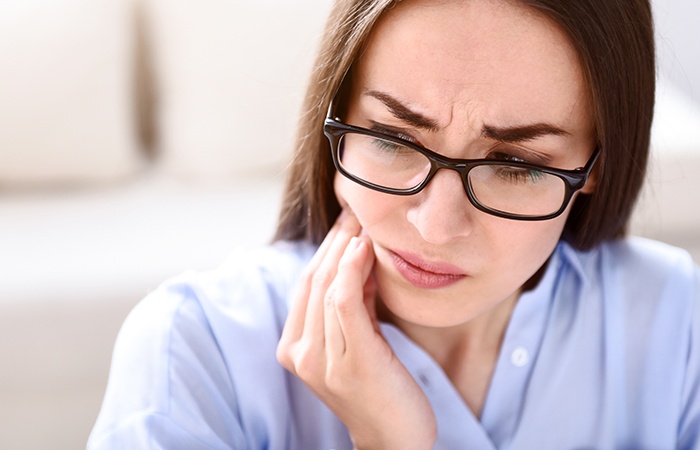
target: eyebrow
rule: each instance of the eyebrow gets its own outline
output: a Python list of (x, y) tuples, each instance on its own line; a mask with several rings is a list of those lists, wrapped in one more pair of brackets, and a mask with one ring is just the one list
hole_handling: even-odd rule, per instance
[(418, 112), (412, 110), (398, 100), (387, 94), (376, 90), (372, 90), (364, 93), (381, 101), (391, 112), (395, 117), (410, 125), (420, 128), (435, 131), (438, 129), (438, 125), (436, 121)]
[(550, 135), (557, 136), (568, 136), (570, 133), (558, 127), (545, 123), (535, 123), (537, 124), (509, 127), (498, 127), (485, 124), (482, 130), (482, 135), (488, 138), (506, 143), (516, 143), (528, 141), (544, 136)]
[[(490, 125), (484, 125), (482, 131), (482, 136), (494, 140), (506, 143), (518, 143), (533, 140), (540, 137), (549, 135), (558, 136), (567, 136), (571, 134), (563, 129), (547, 123), (538, 123), (529, 125), (506, 127), (501, 127)], [(380, 91), (371, 90), (364, 94), (375, 98), (381, 101), (391, 112), (395, 117), (413, 126), (431, 131), (436, 131), (439, 129), (437, 121), (411, 109), (400, 101), (388, 94)]]

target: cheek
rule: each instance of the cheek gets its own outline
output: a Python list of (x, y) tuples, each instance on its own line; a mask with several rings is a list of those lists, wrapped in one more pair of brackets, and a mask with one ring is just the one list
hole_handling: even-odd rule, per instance
[[(511, 221), (502, 219), (476, 211), (472, 217), (474, 230), (464, 240), (455, 242), (452, 248), (467, 259), (476, 261), (491, 277), (502, 279), (504, 273), (511, 274), (510, 280), (524, 282), (541, 267), (550, 255), (559, 240), (569, 213), (568, 209), (564, 214), (552, 220), (537, 222)], [(394, 242), (401, 236), (415, 236), (415, 232), (407, 218), (407, 214), (411, 207), (411, 198), (384, 194), (361, 186), (336, 173), (334, 181), (334, 190), (340, 204), (351, 209), (357, 217), (364, 230), (374, 239)]]
[(348, 198), (353, 199), (352, 203), (356, 203), (354, 198), (355, 196), (349, 181), (347, 179), (337, 172), (336, 171), (334, 179), (334, 191), (337, 199), (342, 208), (350, 207), (352, 210), (352, 205), (349, 205)]
[(342, 207), (348, 207), (355, 214), (363, 228), (367, 230), (376, 225), (384, 222), (390, 217), (396, 217), (396, 213), (401, 204), (401, 197), (381, 193), (364, 187), (357, 184), (341, 175), (336, 173), (334, 181), (334, 188), (337, 199)]
[(499, 252), (503, 261), (507, 261), (509, 267), (505, 270), (515, 274), (520, 274), (516, 278), (524, 282), (538, 270), (549, 257), (560, 239), (566, 220), (565, 215), (552, 220), (540, 222), (507, 222), (507, 228), (501, 229), (500, 238), (491, 242), (499, 242)]
[(543, 254), (545, 260), (549, 255), (548, 250), (553, 250), (560, 239), (571, 211), (572, 206), (576, 198), (576, 194), (562, 214), (553, 219), (541, 221), (504, 221), (503, 223), (505, 228), (501, 228), (501, 232), (504, 236), (507, 245), (519, 252), (533, 255), (533, 257)]

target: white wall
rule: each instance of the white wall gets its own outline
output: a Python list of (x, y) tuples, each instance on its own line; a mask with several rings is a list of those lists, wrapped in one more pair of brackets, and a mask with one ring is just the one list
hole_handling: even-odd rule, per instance
[(653, 0), (656, 28), (659, 72), (660, 76), (668, 78), (675, 86), (692, 98), (696, 105), (700, 106), (700, 0)]

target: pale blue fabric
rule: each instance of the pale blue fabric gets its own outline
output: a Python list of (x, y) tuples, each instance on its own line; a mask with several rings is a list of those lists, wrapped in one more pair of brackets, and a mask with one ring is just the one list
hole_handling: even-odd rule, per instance
[[(395, 327), (383, 324), (384, 335), (396, 353), (423, 388), (437, 415), (439, 433), (438, 449), (700, 449), (700, 285), (698, 268), (685, 252), (657, 243), (636, 238), (603, 245), (590, 252), (579, 252), (562, 242), (557, 248), (538, 287), (522, 295), (511, 317), (480, 421), (471, 414), (439, 366)], [(117, 339), (106, 397), (87, 447), (91, 449), (291, 449), (306, 450), (351, 449), (350, 441), (342, 423), (297, 380), (276, 363), (275, 350), (299, 274), (315, 249), (305, 244), (279, 243), (255, 252), (237, 255), (215, 272), (183, 275), (164, 284), (139, 304), (128, 317)]]

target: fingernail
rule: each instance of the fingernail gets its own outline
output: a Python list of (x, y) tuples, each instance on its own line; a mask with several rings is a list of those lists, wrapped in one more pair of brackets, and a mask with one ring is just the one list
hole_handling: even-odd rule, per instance
[(361, 242), (361, 241), (358, 237), (354, 236), (350, 239), (350, 241), (348, 247), (353, 251), (357, 251)]

